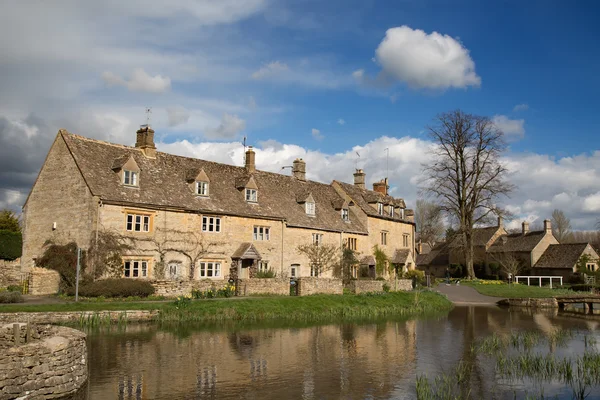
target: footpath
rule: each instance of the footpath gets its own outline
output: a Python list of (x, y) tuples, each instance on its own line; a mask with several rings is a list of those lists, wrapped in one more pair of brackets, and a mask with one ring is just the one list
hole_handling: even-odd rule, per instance
[(441, 283), (434, 289), (437, 291), (447, 296), (448, 299), (456, 305), (496, 305), (497, 301), (503, 300), (503, 298), (487, 296), (479, 293), (478, 291), (471, 287), (452, 284)]

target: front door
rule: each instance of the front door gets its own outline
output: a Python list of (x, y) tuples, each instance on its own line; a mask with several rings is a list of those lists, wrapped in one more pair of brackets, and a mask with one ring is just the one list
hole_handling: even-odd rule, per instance
[(238, 274), (238, 278), (241, 279), (248, 279), (250, 276), (249, 272), (250, 268), (253, 264), (253, 260), (251, 259), (244, 259), (237, 265), (239, 265)]

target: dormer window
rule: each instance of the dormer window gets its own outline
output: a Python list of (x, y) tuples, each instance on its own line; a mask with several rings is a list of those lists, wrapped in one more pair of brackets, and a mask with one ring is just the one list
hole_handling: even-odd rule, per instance
[(349, 221), (349, 210), (346, 208), (342, 208), (341, 212), (342, 220), (345, 221)]
[(389, 206), (389, 211), (390, 217), (392, 217), (393, 219), (394, 215), (394, 206), (392, 205)]
[(129, 186), (138, 186), (138, 172), (129, 170), (124, 170), (123, 179), (123, 184)]
[(405, 211), (404, 209), (400, 209), (400, 218), (403, 219), (405, 218)]
[(245, 191), (245, 195), (247, 203), (248, 202), (257, 202), (257, 190), (255, 189), (250, 189), (246, 188)]
[(315, 203), (313, 202), (306, 202), (305, 205), (306, 214), (314, 216), (315, 214)]
[(382, 203), (377, 203), (378, 214), (381, 215), (383, 215), (383, 212), (384, 208)]
[(209, 182), (199, 181), (197, 181), (196, 184), (196, 194), (202, 196), (208, 196), (209, 194)]

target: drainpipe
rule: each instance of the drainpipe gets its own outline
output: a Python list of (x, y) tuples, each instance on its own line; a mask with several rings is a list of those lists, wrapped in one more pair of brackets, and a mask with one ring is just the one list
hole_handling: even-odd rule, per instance
[(282, 220), (281, 223), (281, 275), (279, 276), (283, 276), (284, 266), (284, 220)]

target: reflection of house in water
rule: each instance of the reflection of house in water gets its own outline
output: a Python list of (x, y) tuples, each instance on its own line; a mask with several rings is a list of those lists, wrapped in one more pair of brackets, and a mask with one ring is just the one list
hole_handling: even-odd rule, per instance
[(116, 336), (90, 336), (92, 379), (90, 391), (95, 397), (130, 399), (171, 398), (254, 398), (269, 399), (322, 397), (324, 393), (343, 398), (357, 398), (389, 396), (399, 380), (409, 379), (415, 368), (416, 321), (404, 321), (369, 325), (342, 324), (296, 329), (266, 329), (231, 332), (194, 332), (184, 338), (147, 326), (147, 332), (133, 332), (140, 327), (127, 327), (128, 334)]

